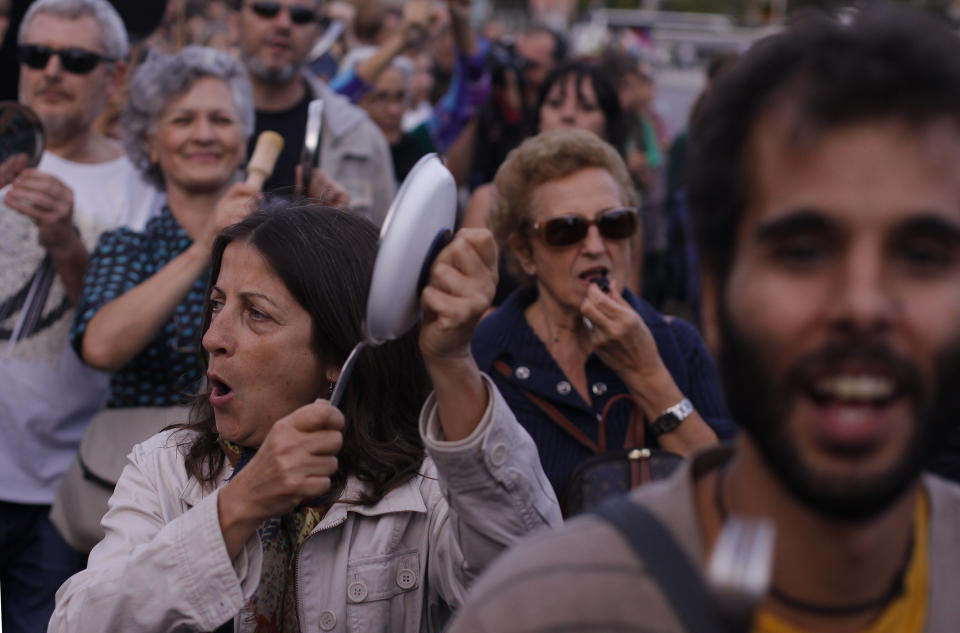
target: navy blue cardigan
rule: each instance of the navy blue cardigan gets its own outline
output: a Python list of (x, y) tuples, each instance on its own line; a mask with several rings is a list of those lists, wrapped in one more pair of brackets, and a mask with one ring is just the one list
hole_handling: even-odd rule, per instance
[[(542, 342), (531, 329), (524, 316), (524, 311), (536, 298), (536, 289), (522, 288), (513, 292), (499, 309), (480, 322), (472, 341), (472, 350), (480, 368), (492, 378), (520, 422), (534, 439), (545, 471), (560, 500), (571, 473), (578, 464), (593, 454), (569, 435), (535, 405), (522, 391), (527, 390), (549, 401), (589, 437), (596, 442), (600, 414), (608, 400), (615, 395), (629, 392), (622, 380), (593, 353), (586, 361), (586, 375), (593, 402), (587, 403), (571, 385)], [(692, 402), (699, 413), (721, 440), (733, 438), (735, 427), (726, 410), (715, 365), (697, 330), (687, 322), (677, 319), (667, 320), (649, 305), (628, 290), (622, 296), (634, 307), (651, 331), (662, 359), (680, 389)], [(625, 401), (612, 406), (606, 422), (607, 448), (611, 450), (623, 447), (632, 406)], [(492, 367), (497, 359), (505, 361), (514, 371), (508, 378)]]

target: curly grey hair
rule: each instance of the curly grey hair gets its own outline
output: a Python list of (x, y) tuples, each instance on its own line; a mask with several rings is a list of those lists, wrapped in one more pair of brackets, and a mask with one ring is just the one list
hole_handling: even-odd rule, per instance
[(247, 73), (242, 64), (229, 54), (207, 47), (194, 45), (186, 47), (176, 55), (152, 52), (148, 58), (137, 70), (131, 80), (129, 99), (122, 116), (122, 123), (126, 132), (125, 145), (129, 158), (144, 174), (146, 179), (163, 188), (163, 177), (158, 166), (150, 161), (148, 143), (157, 121), (164, 108), (174, 98), (186, 94), (198, 78), (211, 77), (224, 81), (231, 89), (245, 137), (249, 138), (254, 129), (254, 111), (252, 89)]
[(18, 43), (22, 43), (33, 18), (39, 13), (51, 14), (71, 19), (76, 19), (86, 16), (90, 16), (97, 20), (101, 27), (104, 51), (107, 57), (116, 60), (125, 60), (129, 52), (129, 40), (124, 23), (112, 4), (106, 0), (35, 0), (25, 14), (18, 33)]

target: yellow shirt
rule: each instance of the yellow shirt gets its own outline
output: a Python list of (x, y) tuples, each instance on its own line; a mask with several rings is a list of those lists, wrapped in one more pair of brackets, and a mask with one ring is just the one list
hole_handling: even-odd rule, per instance
[[(916, 510), (913, 551), (906, 575), (903, 594), (892, 602), (871, 625), (861, 631), (861, 633), (921, 633), (925, 623), (929, 586), (928, 517), (928, 503), (925, 495), (921, 495)], [(762, 609), (757, 612), (752, 633), (809, 633)]]

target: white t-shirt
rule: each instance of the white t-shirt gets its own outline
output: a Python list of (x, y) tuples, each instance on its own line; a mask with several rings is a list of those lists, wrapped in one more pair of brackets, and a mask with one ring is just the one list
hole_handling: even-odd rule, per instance
[[(35, 222), (3, 204), (4, 190), (0, 194), (0, 500), (20, 503), (51, 504), (60, 479), (74, 457), (87, 423), (103, 404), (109, 387), (109, 373), (96, 371), (82, 364), (67, 341), (74, 312), (59, 277), (52, 273), (48, 284), (38, 280), (44, 270), (45, 250), (39, 245)], [(74, 191), (74, 222), (88, 250), (92, 252), (101, 232), (125, 225), (141, 231), (149, 218), (163, 206), (163, 193), (144, 180), (126, 156), (100, 164), (78, 164), (45, 152), (37, 169), (55, 175)], [(22, 333), (15, 344), (10, 344), (13, 332)]]

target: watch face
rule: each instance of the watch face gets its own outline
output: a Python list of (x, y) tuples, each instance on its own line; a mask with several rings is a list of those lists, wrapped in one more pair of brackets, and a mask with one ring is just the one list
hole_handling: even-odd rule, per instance
[(681, 402), (669, 408), (660, 416), (655, 420), (650, 429), (656, 437), (672, 431), (695, 410), (689, 399), (685, 398)]

